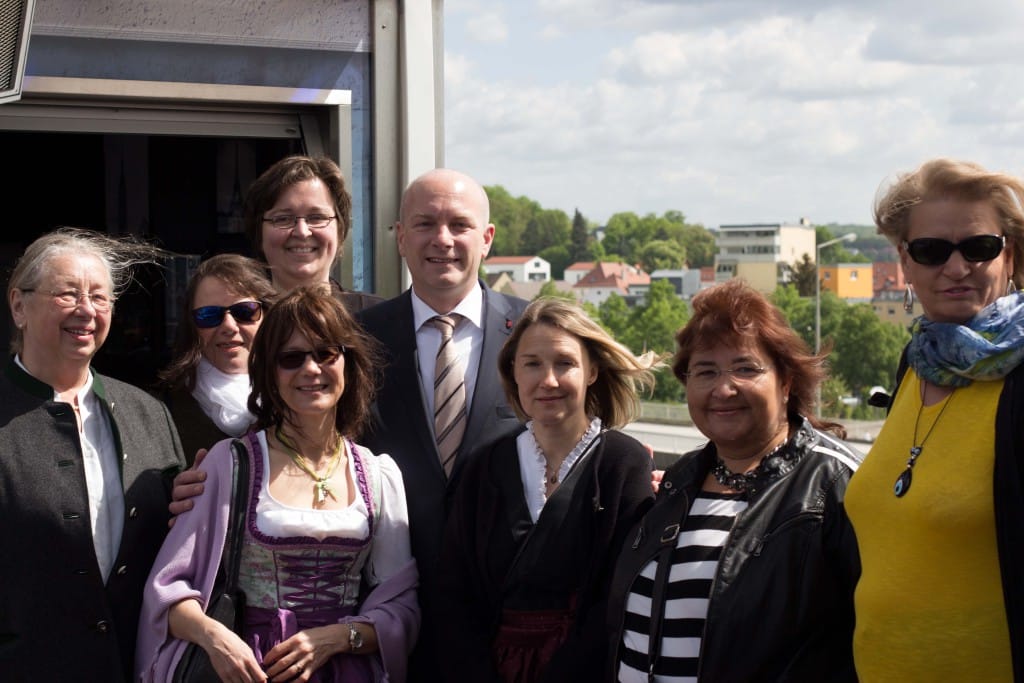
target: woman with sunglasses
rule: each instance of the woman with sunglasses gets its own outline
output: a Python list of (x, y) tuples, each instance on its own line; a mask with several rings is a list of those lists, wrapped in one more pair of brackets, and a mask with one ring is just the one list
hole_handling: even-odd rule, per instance
[(189, 282), (173, 360), (160, 375), (164, 389), (162, 397), (170, 410), (178, 429), (183, 448), (190, 465), (196, 453), (227, 437), (243, 435), (255, 420), (247, 405), (250, 391), (248, 360), (252, 342), (261, 320), (264, 308), (276, 295), (259, 262), (236, 254), (221, 254), (202, 262)]
[(959, 160), (937, 159), (898, 177), (877, 202), (874, 213), (878, 230), (897, 246), (908, 287), (907, 308), (916, 294), (924, 314), (914, 321), (887, 419), (862, 467), (850, 483), (846, 503), (859, 545), (863, 569), (855, 594), (856, 624), (853, 653), (861, 682), (911, 677), (918, 680), (1024, 680), (1024, 430), (1024, 298), (1015, 291), (1024, 257), (1024, 186), (1019, 179)]
[(177, 519), (157, 559), (147, 587), (139, 633), (138, 675), (144, 681), (169, 681), (187, 640), (202, 646), (223, 681), (312, 681), (333, 682), (404, 681), (406, 661), (418, 631), (417, 573), (410, 549), (406, 503), (401, 474), (389, 455), (376, 456), (354, 442), (368, 418), (374, 390), (375, 353), (371, 342), (325, 286), (297, 288), (269, 308), (254, 341), (248, 364), (253, 387), (249, 405), (257, 425), (242, 438), (251, 459), (250, 499), (245, 525), (239, 584), (246, 596), (244, 633), (237, 635), (204, 614), (223, 551), (231, 486), (230, 439), (217, 443), (200, 465), (207, 472), (206, 493), (194, 499), (195, 509)]

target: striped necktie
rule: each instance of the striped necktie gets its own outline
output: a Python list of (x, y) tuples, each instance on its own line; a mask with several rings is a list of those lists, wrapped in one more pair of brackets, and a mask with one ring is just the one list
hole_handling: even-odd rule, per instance
[(464, 372), (453, 341), (453, 332), (463, 317), (458, 314), (434, 316), (429, 322), (440, 331), (442, 339), (436, 357), (434, 383), (434, 431), (441, 464), (446, 475), (450, 477), (455, 458), (465, 432), (467, 412)]

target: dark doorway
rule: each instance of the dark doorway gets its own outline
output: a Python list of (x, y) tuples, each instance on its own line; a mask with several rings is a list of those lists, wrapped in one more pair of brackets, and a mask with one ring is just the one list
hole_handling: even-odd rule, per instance
[[(118, 235), (131, 235), (155, 243), (177, 255), (162, 267), (141, 269), (131, 287), (118, 301), (107, 341), (94, 360), (97, 370), (147, 389), (155, 383), (157, 371), (168, 362), (188, 273), (202, 259), (216, 253), (231, 252), (251, 255), (250, 245), (241, 229), (241, 200), (246, 187), (264, 169), (286, 154), (303, 152), (300, 140), (22, 132), (0, 132), (0, 143), (9, 161), (7, 187), (9, 200), (0, 232), (0, 272), (5, 292), (10, 273), (18, 257), (33, 240), (58, 226), (76, 226)], [(7, 348), (11, 322), (8, 310), (0, 323), (0, 342)]]

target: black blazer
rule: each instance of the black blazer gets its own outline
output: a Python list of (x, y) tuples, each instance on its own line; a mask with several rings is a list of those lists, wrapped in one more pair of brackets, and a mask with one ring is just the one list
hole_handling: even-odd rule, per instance
[(428, 420), (419, 378), (417, 350), (410, 291), (356, 314), (364, 329), (382, 343), (385, 354), (382, 381), (373, 410), (372, 423), (360, 441), (376, 453), (388, 453), (401, 469), (409, 510), (411, 546), (420, 574), (420, 601), (423, 614), (419, 643), (410, 671), (411, 681), (433, 680), (437, 673), (431, 659), (435, 650), (428, 634), (433, 632), (436, 574), (445, 522), (455, 488), (467, 463), (489, 449), (498, 440), (524, 428), (505, 399), (497, 368), (498, 353), (528, 302), (492, 291), (481, 283), (484, 291), (483, 346), (463, 443), (450, 479), (446, 481), (432, 433), (432, 420)]

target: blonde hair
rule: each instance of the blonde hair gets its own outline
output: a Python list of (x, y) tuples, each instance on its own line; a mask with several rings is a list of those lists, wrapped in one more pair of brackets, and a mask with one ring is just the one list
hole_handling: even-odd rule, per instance
[(590, 359), (597, 369), (597, 377), (587, 390), (584, 408), (589, 416), (598, 416), (606, 427), (619, 428), (634, 420), (639, 414), (639, 390), (652, 390), (655, 380), (652, 370), (659, 366), (661, 359), (651, 352), (637, 357), (626, 347), (613, 339), (608, 332), (592, 320), (578, 304), (562, 298), (543, 297), (532, 302), (525, 310), (499, 354), (499, 371), (507, 399), (521, 420), (529, 419), (518, 397), (518, 388), (514, 376), (514, 362), (520, 340), (527, 329), (536, 324), (550, 325), (578, 338), (589, 354)]
[(914, 171), (898, 175), (895, 179), (881, 186), (875, 200), (874, 218), (878, 233), (883, 235), (897, 248), (908, 236), (911, 210), (924, 201), (945, 198), (968, 201), (989, 201), (999, 216), (1002, 233), (1011, 239), (1015, 282), (1020, 286), (1024, 280), (1024, 182), (1008, 174), (989, 171), (977, 163), (946, 158), (935, 158), (924, 163)]

